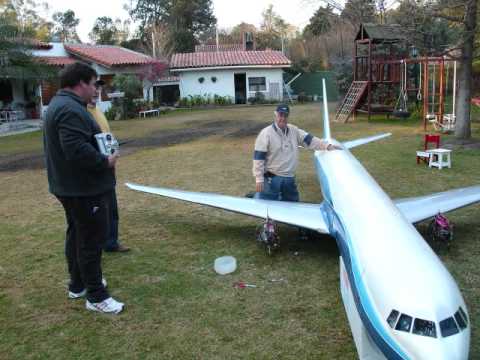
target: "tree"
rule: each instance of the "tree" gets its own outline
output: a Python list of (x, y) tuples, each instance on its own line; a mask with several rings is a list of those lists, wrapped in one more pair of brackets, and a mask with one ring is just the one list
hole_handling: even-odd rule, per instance
[(344, 8), (341, 14), (341, 17), (347, 19), (351, 23), (356, 26), (360, 25), (362, 23), (371, 23), (376, 21), (376, 11), (375, 0), (347, 0)]
[(50, 35), (53, 24), (42, 17), (38, 13), (40, 8), (48, 9), (48, 3), (39, 3), (33, 0), (0, 0), (0, 12), (3, 18), (11, 24), (17, 27), (19, 31), (21, 31), (24, 36), (28, 36), (37, 40), (48, 41), (50, 40)]
[(124, 97), (114, 101), (114, 106), (116, 111), (120, 112), (122, 119), (130, 118), (137, 115), (137, 106), (135, 103), (135, 99), (138, 99), (142, 97), (143, 88), (142, 83), (138, 76), (131, 74), (122, 74), (114, 76), (112, 83), (113, 88), (118, 91), (124, 92)]
[(0, 13), (0, 78), (35, 79), (44, 79), (53, 75), (52, 68), (38, 61), (33, 57), (32, 52), (34, 47), (32, 43), (30, 33), (25, 34), (16, 22), (16, 18), (9, 17), (9, 15), (4, 13)]
[(102, 17), (98, 17), (95, 21), (93, 28), (89, 34), (89, 38), (97, 44), (108, 45), (112, 45), (116, 44), (118, 30), (113, 20), (110, 17), (104, 16)]
[(115, 40), (117, 44), (121, 44), (123, 42), (127, 41), (130, 37), (130, 29), (131, 21), (127, 19), (123, 21), (117, 18), (114, 24), (117, 31), (116, 32), (116, 40)]
[(257, 41), (257, 48), (262, 49), (270, 48), (273, 49), (281, 49), (285, 43), (286, 40), (294, 38), (296, 36), (297, 30), (294, 26), (290, 25), (273, 10), (273, 5), (269, 5), (262, 13), (262, 20), (260, 30), (256, 35)]
[(130, 14), (133, 20), (140, 22), (140, 28), (143, 33), (144, 38), (151, 36), (154, 30), (160, 26), (166, 29), (167, 33), (167, 38), (163, 47), (163, 53), (166, 55), (176, 52), (186, 52), (193, 51), (195, 46), (198, 42), (199, 37), (204, 33), (209, 32), (216, 24), (216, 19), (213, 13), (212, 0), (177, 0), (173, 1), (165, 0), (137, 0), (135, 4), (130, 10)]
[(459, 35), (457, 31), (449, 25), (447, 20), (434, 17), (427, 14), (424, 2), (413, 0), (403, 0), (396, 9), (390, 10), (387, 14), (389, 23), (401, 25), (407, 36), (409, 45), (413, 45), (418, 49), (420, 54), (425, 55), (438, 56), (443, 55), (445, 51), (454, 41)]
[(72, 10), (68, 10), (64, 12), (58, 12), (54, 13), (52, 17), (54, 22), (54, 35), (58, 37), (61, 42), (81, 42), (77, 33), (76, 28), (81, 20), (75, 17), (75, 12)]
[(320, 7), (310, 19), (309, 23), (304, 30), (304, 34), (310, 35), (309, 34), (317, 36), (324, 34), (331, 30), (332, 26), (332, 20), (337, 16), (333, 13), (333, 9), (329, 4), (325, 7)]
[(469, 139), (471, 135), (471, 127), (470, 118), (472, 90), (472, 66), (474, 58), (477, 15), (477, 0), (437, 0), (425, 1), (403, 0), (398, 8), (391, 14), (391, 20), (398, 22), (411, 34), (410, 39), (424, 54), (429, 55), (441, 56), (445, 55), (460, 62), (458, 81), (458, 87), (457, 99), (455, 136), (459, 139)]
[(457, 46), (461, 50), (459, 80), (459, 88), (457, 100), (455, 136), (456, 138), (465, 140), (471, 138), (471, 120), (470, 118), (471, 108), (473, 65), (477, 19), (477, 0), (440, 0), (431, 7), (431, 12), (435, 17), (449, 21), (451, 25), (460, 28), (461, 32), (461, 36)]

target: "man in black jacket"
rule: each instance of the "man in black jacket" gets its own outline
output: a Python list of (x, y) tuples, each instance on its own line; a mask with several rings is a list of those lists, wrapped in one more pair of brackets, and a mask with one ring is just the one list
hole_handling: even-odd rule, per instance
[(106, 283), (102, 278), (101, 261), (102, 247), (106, 239), (109, 226), (109, 197), (115, 186), (114, 168), (117, 160), (117, 154), (106, 156), (99, 152), (94, 135), (102, 131), (86, 109), (86, 105), (94, 94), (97, 73), (87, 65), (76, 63), (65, 68), (60, 75), (61, 89), (51, 101), (46, 114), (44, 129), (44, 146), (49, 186), (50, 192), (55, 195), (64, 207), (67, 223), (65, 250), (70, 276), (68, 297), (74, 299), (86, 296), (86, 308), (93, 311), (116, 314), (122, 311), (124, 304), (112, 298), (106, 289)]

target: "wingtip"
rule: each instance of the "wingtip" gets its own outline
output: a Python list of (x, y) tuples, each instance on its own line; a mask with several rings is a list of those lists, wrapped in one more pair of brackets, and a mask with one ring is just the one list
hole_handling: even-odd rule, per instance
[(125, 183), (124, 184), (124, 185), (131, 189), (132, 189), (137, 185), (132, 183), (127, 182)]

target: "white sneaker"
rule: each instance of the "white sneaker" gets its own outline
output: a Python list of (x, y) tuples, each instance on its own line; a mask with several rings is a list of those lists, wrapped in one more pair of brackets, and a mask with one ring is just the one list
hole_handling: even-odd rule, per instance
[(97, 311), (103, 313), (107, 313), (116, 314), (120, 313), (123, 309), (124, 305), (124, 303), (119, 302), (114, 299), (110, 297), (101, 302), (96, 303), (92, 303), (87, 300), (86, 303), (86, 309), (93, 311)]
[[(81, 298), (85, 296), (86, 296), (87, 290), (85, 289), (80, 292), (76, 293), (71, 291), (68, 291), (68, 298), (71, 299), (76, 299)], [(102, 283), (105, 288), (107, 287), (107, 282), (105, 278), (102, 278)]]

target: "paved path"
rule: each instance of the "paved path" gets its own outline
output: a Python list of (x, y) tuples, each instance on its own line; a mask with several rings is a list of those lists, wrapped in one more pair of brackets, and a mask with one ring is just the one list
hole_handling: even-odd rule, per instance
[(30, 132), (41, 130), (43, 125), (43, 120), (20, 120), (18, 121), (0, 124), (0, 137), (3, 137), (13, 135)]

